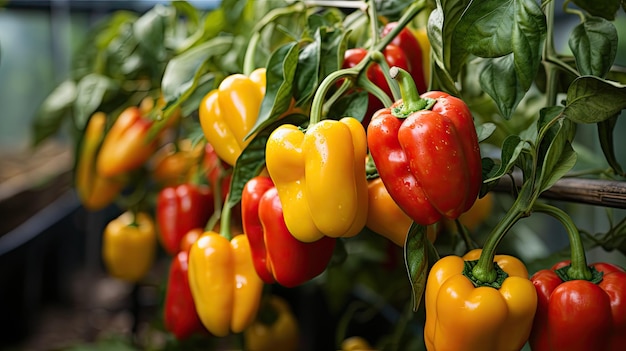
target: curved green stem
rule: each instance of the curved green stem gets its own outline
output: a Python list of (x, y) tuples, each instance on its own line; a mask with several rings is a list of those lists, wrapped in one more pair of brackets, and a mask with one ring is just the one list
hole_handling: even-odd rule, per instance
[(351, 68), (337, 70), (325, 77), (323, 81), (320, 84), (315, 94), (312, 102), (309, 125), (317, 124), (321, 119), (323, 107), (324, 99), (331, 86), (338, 80), (342, 78), (352, 78), (357, 77), (366, 60), (364, 60), (355, 66)]
[(381, 101), (385, 107), (390, 107), (394, 102), (389, 97), (386, 92), (384, 92), (381, 88), (376, 85), (370, 80), (368, 79), (366, 74), (360, 74), (357, 79), (357, 84), (364, 89), (369, 93), (373, 95)]
[(472, 274), (476, 280), (485, 283), (490, 283), (495, 281), (497, 277), (497, 273), (493, 265), (496, 249), (501, 240), (515, 223), (520, 219), (528, 215), (532, 206), (532, 182), (528, 182), (522, 188), (514, 203), (509, 210), (492, 231), (485, 242), (479, 259), (476, 265), (472, 270)]
[(255, 68), (255, 58), (257, 46), (259, 41), (261, 37), (260, 31), (255, 31), (252, 35), (249, 42), (244, 56), (243, 71), (243, 75), (249, 76)]
[(379, 40), (379, 36), (378, 21), (375, 0), (367, 0), (367, 13), (369, 18), (370, 26), (370, 32), (371, 37), (370, 50), (375, 50), (376, 45)]
[(348, 79), (345, 79), (342, 83), (342, 84), (333, 94), (323, 105), (323, 107), (322, 111), (323, 115), (326, 115), (328, 111), (332, 106), (352, 85), (352, 81)]
[(255, 60), (256, 50), (261, 37), (261, 33), (264, 28), (278, 18), (284, 16), (291, 16), (295, 13), (303, 11), (306, 9), (306, 5), (301, 2), (295, 2), (292, 4), (284, 7), (276, 8), (270, 11), (257, 23), (253, 29), (252, 35), (245, 53), (244, 59), (243, 72), (245, 75), (249, 75), (255, 68)]
[(546, 8), (545, 13), (546, 18), (547, 22), (547, 30), (546, 39), (543, 50), (543, 54), (544, 58), (554, 57), (556, 56), (556, 52), (554, 44), (554, 23), (555, 1), (549, 1)]
[(570, 2), (569, 0), (564, 2), (562, 6), (562, 9), (564, 13), (576, 15), (579, 17), (581, 22), (584, 22), (586, 19), (584, 13), (580, 10), (569, 7)]
[(412, 3), (406, 10), (400, 19), (398, 19), (398, 25), (395, 27), (371, 49), (378, 51), (383, 51), (386, 46), (391, 42), (410, 21), (426, 6), (427, 2), (426, 0), (419, 0)]
[(417, 111), (431, 108), (436, 101), (432, 99), (425, 99), (421, 98), (414, 81), (409, 73), (403, 69), (395, 66), (390, 69), (391, 78), (395, 79), (398, 83), (402, 99), (402, 104), (392, 112), (393, 115), (400, 118), (404, 118)]
[(547, 204), (537, 203), (533, 205), (533, 210), (551, 215), (562, 223), (566, 230), (569, 238), (570, 245), (571, 265), (567, 272), (570, 279), (588, 280), (592, 279), (592, 273), (587, 264), (584, 246), (578, 229), (573, 222), (570, 216), (562, 210), (554, 206), (549, 205)]
[[(323, 109), (324, 99), (328, 91), (335, 81), (342, 78), (354, 78), (365, 72), (368, 66), (372, 61), (372, 51), (369, 51), (365, 58), (355, 66), (351, 68), (343, 69), (338, 70), (328, 75), (320, 84), (314, 96), (311, 108), (310, 121), (310, 125), (320, 122)], [(424, 8), (426, 4), (426, 0), (421, 0), (413, 3), (409, 6), (403, 15), (398, 21), (398, 25), (387, 35), (383, 38), (374, 46), (373, 51), (382, 51), (393, 39), (417, 14), (420, 10)], [(379, 91), (382, 92), (382, 90), (373, 84), (369, 85), (366, 80), (359, 78), (358, 83), (364, 83), (363, 88), (377, 96), (386, 106), (390, 105), (388, 97), (379, 96)]]
[(209, 184), (213, 188), (214, 204), (214, 211), (213, 213), (205, 225), (205, 231), (212, 231), (215, 226), (221, 217), (222, 213), (222, 208), (224, 205), (222, 202), (222, 184), (224, 177), (224, 172), (220, 165), (217, 166), (220, 167), (220, 175), (218, 176), (218, 180), (216, 184)]
[(229, 204), (228, 195), (223, 205), (221, 212), (220, 235), (224, 237), (229, 240), (231, 240), (232, 236), (230, 225), (231, 217), (231, 208)]
[(390, 74), (390, 68), (382, 52), (374, 50), (372, 52), (372, 58), (380, 67), (382, 71), (386, 81), (391, 90), (394, 102), (398, 100), (402, 97), (397, 81), (392, 78)]

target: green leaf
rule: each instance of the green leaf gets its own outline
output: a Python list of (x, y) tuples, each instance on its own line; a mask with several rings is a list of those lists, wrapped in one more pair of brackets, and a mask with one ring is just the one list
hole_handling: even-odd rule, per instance
[(564, 115), (571, 120), (577, 123), (595, 123), (609, 119), (617, 115), (626, 108), (626, 86), (619, 84), (593, 76), (583, 76), (575, 79), (570, 86), (567, 92), (567, 98)]
[(605, 77), (613, 65), (617, 53), (618, 35), (614, 24), (600, 17), (591, 17), (575, 27), (570, 36), (568, 43), (571, 50), (576, 60), (576, 65), (581, 75), (594, 75), (600, 77)]
[(426, 226), (419, 225), (413, 222), (409, 230), (404, 248), (404, 253), (405, 263), (412, 290), (413, 304), (413, 310), (417, 312), (426, 286), (427, 275), (429, 266), (428, 259), (428, 246), (426, 232)]
[(574, 136), (574, 126), (571, 121), (562, 118), (563, 107), (555, 106), (545, 108), (540, 111), (540, 117), (537, 123), (541, 140), (536, 141), (539, 146), (537, 153), (539, 159), (536, 182), (540, 192), (545, 190), (574, 166), (576, 159), (576, 155), (570, 144)]
[(106, 99), (118, 91), (119, 87), (117, 82), (105, 76), (92, 73), (82, 78), (77, 85), (77, 94), (74, 103), (74, 123), (79, 130), (83, 130), (88, 119), (101, 105)]
[(514, 55), (510, 54), (503, 57), (492, 59), (487, 59), (483, 64), (479, 80), (481, 88), (493, 99), (500, 112), (505, 119), (510, 119), (515, 108), (524, 96), (526, 92), (520, 81), (514, 68)]
[(617, 174), (624, 176), (625, 174), (622, 168), (617, 159), (614, 146), (614, 131), (618, 116), (613, 117), (608, 119), (597, 123), (597, 127), (599, 140), (601, 148), (606, 159), (609, 165), (613, 170)]
[(478, 135), (478, 141), (481, 142), (485, 140), (491, 136), (496, 129), (497, 128), (495, 124), (490, 122), (486, 123), (484, 123), (476, 127), (477, 137)]
[(492, 168), (492, 171), (484, 181), (486, 183), (494, 181), (507, 174), (514, 165), (523, 149), (527, 145), (527, 141), (523, 140), (518, 135), (509, 135), (504, 141), (502, 146), (500, 163), (499, 167)]
[[(197, 28), (200, 22), (200, 18), (199, 11), (192, 5), (187, 1), (174, 1), (170, 3), (179, 15), (183, 15), (187, 24), (192, 28)], [(212, 10), (208, 13), (213, 12)]]
[(225, 16), (226, 14), (226, 19), (227, 23), (235, 24), (239, 22), (243, 18), (244, 12), (249, 1), (245, 0), (223, 0), (219, 6), (223, 9)]
[(295, 73), (298, 65), (299, 47), (298, 42), (289, 42), (276, 50), (271, 56), (266, 68), (266, 93), (262, 102), (256, 123), (246, 138), (257, 132), (257, 130), (264, 129), (267, 125), (272, 123), (288, 110), (291, 102)]
[(242, 152), (238, 158), (234, 168), (228, 198), (229, 206), (233, 208), (241, 199), (242, 192), (245, 185), (249, 180), (258, 175), (261, 170), (265, 165), (265, 147), (271, 133), (280, 125), (285, 124), (302, 125), (308, 121), (308, 116), (297, 114), (292, 114), (280, 119), (268, 125), (258, 132)]
[(232, 44), (232, 37), (228, 36), (219, 36), (195, 47), (171, 59), (168, 63), (165, 69), (161, 85), (162, 92), (167, 105), (177, 105), (181, 103), (190, 96), (196, 88), (200, 77), (204, 72), (207, 64), (210, 58), (225, 54), (230, 48)]
[(133, 32), (139, 46), (159, 62), (165, 60), (167, 55), (164, 44), (165, 30), (167, 26), (166, 20), (173, 14), (171, 8), (161, 5), (157, 5), (148, 11), (135, 21), (133, 25)]
[(513, 1), (491, 0), (485, 1), (472, 2), (459, 20), (453, 32), (453, 41), (463, 48), (462, 49), (476, 56), (486, 58), (491, 58), (503, 56), (513, 52), (511, 40), (514, 20), (514, 10)]
[(541, 182), (540, 193), (548, 189), (568, 172), (573, 168), (576, 163), (577, 159), (577, 154), (571, 146), (570, 142), (566, 142), (561, 151), (559, 159), (555, 162), (553, 164), (550, 171), (545, 174)]
[(368, 93), (364, 90), (360, 90), (349, 94), (345, 94), (332, 105), (328, 112), (328, 117), (334, 119), (339, 119), (343, 117), (350, 116), (362, 122), (367, 111), (368, 101)]
[(325, 77), (331, 73), (340, 69), (344, 60), (345, 51), (347, 50), (349, 31), (341, 31), (337, 30), (326, 34), (322, 38), (321, 70), (320, 77)]
[(314, 40), (299, 51), (298, 60), (294, 78), (293, 96), (296, 100), (296, 106), (302, 106), (311, 101), (314, 94), (319, 83), (319, 68), (321, 60), (321, 56), (322, 36), (325, 30), (319, 28), (314, 34)]
[(464, 66), (468, 53), (461, 50), (463, 47), (455, 43), (453, 39), (456, 27), (466, 8), (473, 1), (469, 0), (436, 0), (436, 7), (431, 13), (428, 20), (428, 29), (427, 31), (434, 62), (441, 68), (448, 72), (453, 81)]
[[(588, 12), (594, 16), (598, 16), (604, 18), (608, 20), (614, 20), (619, 9), (620, 5), (620, 0), (604, 0), (600, 1), (596, 0), (573, 0), (571, 1), (582, 9)], [(626, 4), (621, 0), (622, 6), (626, 6)]]
[(541, 63), (543, 43), (547, 30), (547, 25), (545, 16), (538, 2), (534, 0), (519, 0), (514, 2), (515, 6), (513, 34), (512, 39), (515, 70), (522, 89), (526, 92), (530, 87), (536, 76)]
[[(480, 76), (481, 87), (492, 97), (504, 117), (510, 119), (515, 109), (533, 83), (541, 63), (541, 53), (542, 45), (547, 29), (546, 21), (540, 7), (534, 0), (504, 1), (491, 0), (472, 3), (460, 19), (454, 35), (456, 51), (451, 52), (454, 57), (465, 58), (465, 52), (487, 59), (483, 64)], [(458, 61), (451, 61), (451, 65), (461, 66), (464, 62)], [(458, 73), (450, 69), (450, 73), (453, 77)]]
[(181, 116), (189, 116), (193, 113), (199, 109), (200, 104), (202, 100), (208, 92), (216, 88), (216, 79), (214, 74), (205, 74), (199, 78), (196, 88), (192, 92), (185, 100), (185, 101), (180, 104), (181, 108)]
[(69, 117), (69, 113), (77, 95), (77, 87), (75, 82), (71, 80), (66, 80), (60, 84), (48, 95), (39, 108), (32, 123), (32, 142), (35, 147), (45, 140), (58, 132), (65, 118)]

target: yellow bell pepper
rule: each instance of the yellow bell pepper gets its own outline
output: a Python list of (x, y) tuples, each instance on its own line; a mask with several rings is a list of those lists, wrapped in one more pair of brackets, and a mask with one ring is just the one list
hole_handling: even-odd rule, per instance
[(267, 170), (275, 185), (283, 207), (284, 219), (288, 229), (295, 238), (304, 242), (313, 242), (325, 236), (336, 237), (349, 237), (358, 234), (363, 228), (367, 219), (368, 195), (365, 167), (367, 144), (364, 128), (360, 122), (350, 116), (339, 120), (323, 120), (308, 127), (305, 134), (295, 126), (288, 124), (282, 125), (272, 132), (266, 144), (266, 164)]
[(431, 47), (430, 42), (428, 38), (426, 25), (411, 31), (414, 35), (418, 41), (422, 50), (422, 60), (425, 82), (428, 87), (430, 83), (431, 69)]
[(221, 82), (218, 88), (211, 91), (202, 99), (199, 109), (199, 120), (206, 139), (213, 146), (220, 159), (233, 166), (244, 148), (248, 145), (252, 138), (244, 139), (254, 126), (265, 94), (266, 77), (264, 68), (259, 68), (247, 76), (240, 74), (234, 74), (227, 77)]
[(473, 351), (477, 350), (490, 351), (507, 351), (520, 350), (529, 338), (537, 303), (537, 295), (533, 283), (529, 280), (527, 269), (519, 259), (506, 255), (495, 255), (494, 260), (497, 265), (496, 270), (500, 272), (499, 287), (482, 286), (476, 287), (472, 281), (464, 274), (464, 270), (480, 257), (481, 249), (471, 251), (462, 257), (450, 255), (442, 258), (433, 265), (428, 277), (425, 294), (426, 312), (425, 335), (426, 348), (430, 351)]
[[(270, 295), (266, 300), (265, 306), (260, 311), (256, 321), (244, 331), (245, 350), (249, 351), (294, 351), (298, 349), (299, 335), (298, 323), (287, 302), (281, 297), (274, 295)], [(264, 318), (272, 321), (263, 321)]]
[(154, 261), (157, 243), (157, 239), (153, 220), (147, 213), (143, 212), (135, 213), (128, 211), (122, 214), (117, 218), (108, 223), (104, 230), (102, 246), (102, 255), (105, 266), (110, 275), (119, 279), (131, 282), (135, 282), (143, 278), (151, 267)]
[[(375, 178), (368, 181), (368, 212), (366, 226), (374, 232), (387, 238), (400, 247), (404, 247), (410, 227), (413, 221), (394, 201), (389, 194), (380, 178)], [(432, 244), (437, 239), (437, 224), (427, 226), (427, 238)]]
[(263, 285), (254, 268), (248, 238), (244, 235), (238, 235), (230, 240), (215, 232), (206, 232), (193, 244), (190, 250), (188, 276), (191, 291), (198, 315), (203, 325), (214, 335), (220, 337), (227, 336), (230, 332), (239, 333), (244, 331), (248, 326), (254, 322), (260, 303)]
[(117, 176), (136, 169), (142, 166), (155, 152), (157, 145), (157, 138), (150, 139), (149, 130), (154, 122), (143, 116), (139, 108), (135, 106), (130, 106), (120, 113), (120, 114), (105, 137), (98, 155), (97, 166), (98, 172), (104, 176), (109, 177)]
[(89, 210), (98, 210), (110, 205), (121, 191), (125, 184), (124, 179), (102, 177), (96, 170), (96, 160), (99, 148), (103, 140), (106, 121), (106, 115), (101, 112), (96, 112), (90, 119), (85, 130), (82, 141), (78, 150), (77, 161), (75, 171), (75, 187), (79, 198), (83, 206)]
[(366, 339), (360, 336), (352, 336), (342, 341), (341, 346), (341, 351), (373, 351), (374, 349), (369, 343)]

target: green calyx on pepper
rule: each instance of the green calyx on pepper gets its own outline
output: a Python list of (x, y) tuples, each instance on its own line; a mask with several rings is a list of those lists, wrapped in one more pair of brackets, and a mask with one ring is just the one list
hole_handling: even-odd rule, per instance
[(483, 285), (477, 286), (475, 282), (466, 276), (467, 262), (475, 262), (481, 255), (482, 250), (476, 248), (462, 257), (452, 255), (441, 258), (431, 268), (426, 285), (425, 298), (426, 318), (424, 334), (427, 349), (432, 351), (443, 350), (467, 351), (480, 350), (490, 351), (509, 350), (520, 350), (527, 341), (533, 325), (533, 320), (537, 306), (537, 296), (533, 285), (528, 278), (528, 271), (522, 262), (513, 256), (503, 255), (494, 255), (492, 264), (497, 265), (503, 274), (497, 288)]
[(256, 272), (266, 284), (277, 283), (286, 287), (294, 287), (302, 284), (321, 274), (326, 268), (332, 257), (337, 239), (325, 236), (316, 241), (308, 243), (300, 241), (293, 237), (285, 224), (282, 205), (271, 178), (263, 176), (258, 176), (248, 181), (243, 189), (241, 202), (242, 212), (242, 223), (245, 234), (248, 238)]
[(414, 83), (407, 72), (394, 66), (390, 75), (399, 81), (402, 99), (395, 102), (391, 107), (377, 111), (367, 129), (368, 146), (381, 178), (394, 201), (417, 223), (423, 225), (430, 225), (444, 218), (455, 219), (470, 208), (476, 200), (482, 183), (482, 167), (478, 139), (470, 110), (463, 101), (444, 92), (432, 91), (419, 96)]

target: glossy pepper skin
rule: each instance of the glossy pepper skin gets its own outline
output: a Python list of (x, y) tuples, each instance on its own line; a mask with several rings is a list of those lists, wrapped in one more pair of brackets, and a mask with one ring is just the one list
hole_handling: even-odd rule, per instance
[(297, 239), (304, 242), (314, 242), (326, 236), (335, 237), (348, 237), (356, 235), (364, 227), (367, 216), (367, 183), (365, 171), (365, 161), (367, 146), (364, 128), (359, 121), (350, 117), (345, 117), (340, 120), (323, 120), (308, 127), (305, 134), (294, 125), (285, 124), (280, 126), (271, 133), (266, 145), (266, 166), (269, 174), (277, 189), (283, 208), (284, 219), (290, 233)]
[[(297, 321), (288, 304), (283, 298), (275, 295), (270, 295), (267, 300), (266, 306), (260, 311), (256, 321), (244, 331), (244, 337), (245, 349), (249, 351), (294, 351), (298, 349), (299, 335), (299, 329)], [(268, 322), (262, 320), (263, 315), (269, 314), (272, 318), (267, 318), (272, 320)], [(271, 312), (266, 310), (271, 308)]]
[(482, 171), (481, 158), (477, 135), (470, 110), (463, 101), (444, 92), (433, 91), (421, 94), (421, 98), (435, 103), (431, 108), (412, 111), (405, 117), (399, 118), (394, 113), (403, 107), (403, 100), (397, 101), (389, 108), (377, 111), (367, 129), (368, 146), (379, 174), (389, 193), (397, 204), (417, 223), (423, 225), (433, 224), (442, 218), (455, 219), (471, 208), (477, 198), (482, 182)]
[(189, 285), (188, 272), (188, 263), (189, 253), (186, 251), (180, 251), (171, 262), (168, 277), (164, 305), (164, 320), (165, 328), (169, 331), (179, 340), (184, 340), (194, 334), (202, 332), (205, 330), (198, 316)]
[(120, 113), (120, 114), (109, 130), (105, 137), (98, 155), (97, 165), (97, 169), (100, 174), (106, 177), (112, 177), (120, 175), (136, 169), (142, 166), (155, 152), (157, 145), (157, 138), (150, 138), (149, 131), (153, 123), (153, 121), (143, 116), (139, 108), (135, 106), (130, 106)]
[(77, 193), (82, 205), (89, 210), (93, 211), (102, 209), (112, 203), (119, 194), (124, 186), (125, 182), (123, 179), (103, 177), (96, 170), (96, 162), (98, 151), (103, 139), (106, 125), (106, 115), (101, 112), (96, 112), (90, 119), (85, 130), (81, 143), (78, 150), (77, 161), (75, 170), (75, 186)]
[(271, 178), (263, 176), (258, 176), (248, 181), (243, 189), (241, 202), (243, 229), (249, 240), (256, 271), (263, 281), (268, 284), (277, 283), (286, 287), (294, 287), (302, 284), (321, 274), (326, 268), (332, 256), (337, 239), (325, 236), (315, 242), (307, 243), (296, 240), (288, 230), (284, 221), (283, 208)]
[(425, 294), (426, 321), (424, 330), (426, 346), (429, 351), (471, 351), (478, 350), (491, 351), (520, 350), (529, 338), (537, 305), (537, 295), (523, 263), (515, 257), (506, 255), (495, 255), (494, 261), (508, 275), (499, 288), (482, 286), (477, 288), (470, 279), (463, 274), (466, 261), (473, 261), (478, 259), (482, 250), (478, 249), (469, 252), (464, 256), (446, 256), (437, 261), (433, 266), (428, 276)]
[(262, 281), (255, 272), (248, 238), (244, 235), (238, 235), (229, 240), (215, 232), (207, 232), (193, 244), (190, 250), (188, 275), (191, 290), (196, 309), (204, 327), (215, 336), (220, 337), (227, 336), (230, 332), (237, 333), (243, 332), (255, 319), (260, 303), (263, 285)]
[(597, 283), (585, 280), (573, 280), (563, 281), (555, 271), (570, 264), (568, 260), (555, 264), (552, 268), (538, 271), (531, 278), (538, 294), (538, 307), (530, 339), (530, 343), (532, 351), (564, 351), (601, 350), (614, 351), (623, 350), (626, 343), (626, 274), (623, 268), (607, 263), (597, 263), (589, 265), (602, 273), (601, 281)]
[(199, 109), (199, 115), (200, 123), (206, 139), (214, 148), (220, 159), (233, 166), (242, 151), (252, 138), (244, 139), (246, 135), (250, 132), (255, 124), (265, 92), (265, 69), (261, 68), (254, 71), (248, 76), (241, 74), (230, 75), (221, 82), (218, 88), (211, 91), (202, 99)]
[(366, 226), (373, 231), (389, 239), (399, 246), (404, 247), (407, 235), (413, 220), (405, 214), (393, 200), (386, 189), (380, 177), (378, 177), (368, 181), (368, 214)]
[(190, 230), (198, 227), (203, 228), (214, 211), (214, 203), (213, 194), (210, 188), (205, 185), (197, 185), (188, 183), (176, 186), (163, 188), (158, 194), (156, 208), (156, 217), (159, 230), (159, 238), (162, 245), (168, 254), (174, 255), (179, 251), (182, 238)]
[(157, 241), (154, 224), (152, 218), (147, 213), (143, 212), (134, 213), (127, 211), (122, 214), (117, 218), (108, 223), (103, 233), (102, 250), (102, 258), (108, 273), (113, 277), (130, 282), (136, 282), (142, 279), (152, 266), (155, 256)]

